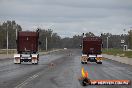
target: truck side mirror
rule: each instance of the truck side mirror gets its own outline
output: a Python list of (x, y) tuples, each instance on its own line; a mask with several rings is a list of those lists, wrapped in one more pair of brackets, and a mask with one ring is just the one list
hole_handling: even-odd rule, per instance
[(102, 43), (102, 48), (104, 48), (103, 44)]
[(37, 32), (41, 31), (40, 30), (39, 27), (36, 31)]
[(41, 42), (39, 40), (39, 45), (41, 45)]

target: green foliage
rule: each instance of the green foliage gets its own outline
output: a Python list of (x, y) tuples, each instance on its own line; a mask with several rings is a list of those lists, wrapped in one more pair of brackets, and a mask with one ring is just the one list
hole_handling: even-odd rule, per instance
[(113, 35), (109, 33), (104, 33), (100, 35), (102, 36), (101, 37), (103, 41), (103, 48), (107, 48), (107, 36), (108, 38), (108, 48), (116, 48), (120, 49), (124, 46), (123, 45), (122, 43), (121, 45), (121, 40), (125, 40), (125, 43), (123, 44), (127, 45), (128, 45), (129, 41), (128, 39), (128, 35), (122, 35), (124, 34), (120, 35)]
[(14, 21), (9, 21), (2, 23), (0, 26), (0, 49), (2, 49), (6, 48), (7, 40), (7, 30), (8, 32), (9, 47), (11, 49), (16, 48), (16, 28), (17, 30), (17, 31), (21, 31), (22, 29), (20, 25), (16, 24), (16, 22)]
[[(41, 45), (39, 46), (41, 50), (45, 50), (46, 46), (45, 44), (46, 38), (47, 36), (48, 46), (48, 50), (55, 48), (80, 48), (80, 43), (81, 45), (83, 35), (75, 35), (71, 38), (67, 37), (65, 38), (61, 38), (58, 34), (53, 32), (53, 30), (49, 29), (48, 30), (42, 29), (40, 27), (40, 35), (39, 40), (41, 43)], [(16, 28), (18, 32), (19, 31), (22, 31), (22, 29), (20, 25), (16, 24), (16, 22), (14, 21), (9, 21), (5, 22), (4, 21), (1, 25), (0, 23), (0, 49), (4, 49), (6, 48), (7, 40), (7, 36), (6, 38), (7, 32), (8, 30), (9, 38), (9, 49), (17, 48), (16, 47)], [(121, 40), (125, 40), (125, 43), (124, 44), (128, 45), (130, 49), (131, 48), (132, 50), (132, 31), (131, 29), (128, 33), (128, 35), (113, 35), (109, 33), (105, 33), (101, 34), (101, 37), (103, 41), (103, 48), (106, 48), (107, 46), (107, 38), (109, 35), (108, 43), (109, 41), (109, 48), (116, 48), (121, 49), (122, 47)], [(87, 32), (86, 34), (85, 32), (85, 36), (95, 36), (95, 34), (91, 32)]]
[(108, 49), (103, 49), (103, 53), (107, 54), (112, 55), (122, 54), (123, 53), (122, 49), (110, 48), (112, 49), (110, 49), (106, 50)]
[(47, 44), (48, 44), (47, 48), (49, 49), (56, 48), (60, 48), (61, 42), (60, 44), (61, 40), (60, 35), (59, 37), (57, 33), (52, 33), (54, 32), (50, 29), (46, 30), (44, 29), (40, 29), (40, 36), (39, 41), (41, 42), (40, 49), (45, 50), (46, 48), (46, 36), (47, 38)]
[(65, 37), (67, 38), (61, 38), (57, 33), (53, 33), (53, 30), (49, 29), (48, 30), (42, 29), (40, 29), (40, 39), (39, 39), (41, 42), (40, 48), (41, 50), (45, 50), (46, 48), (46, 38), (47, 36), (48, 46), (48, 51), (49, 49), (58, 48), (66, 48), (64, 47), (69, 48), (80, 48), (80, 45), (82, 40), (82, 36), (76, 35), (73, 36), (73, 38)]
[(95, 36), (94, 33), (90, 32), (89, 32), (85, 34), (86, 37)]
[(128, 39), (129, 37), (129, 48), (132, 49), (132, 31), (131, 29), (128, 33), (128, 37), (129, 35)]
[(117, 56), (124, 57), (132, 58), (132, 51), (123, 51), (122, 49), (118, 49), (112, 48), (110, 49), (106, 50), (108, 49), (103, 49), (103, 53), (106, 54), (113, 55)]
[[(12, 54), (17, 53), (16, 50), (17, 49), (8, 49), (8, 53), (8, 54)], [(0, 54), (4, 54), (7, 53), (7, 50), (5, 49), (0, 49)]]

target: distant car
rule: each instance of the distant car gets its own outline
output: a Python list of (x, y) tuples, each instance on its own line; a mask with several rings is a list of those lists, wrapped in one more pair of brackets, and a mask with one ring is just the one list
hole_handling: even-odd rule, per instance
[(64, 50), (67, 50), (67, 48), (64, 48)]

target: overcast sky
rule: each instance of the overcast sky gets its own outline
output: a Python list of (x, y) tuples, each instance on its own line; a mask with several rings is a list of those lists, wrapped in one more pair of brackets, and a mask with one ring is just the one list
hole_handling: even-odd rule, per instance
[(16, 22), (17, 23), (21, 25), (24, 30), (33, 30), (38, 27), (45, 28), (49, 28), (53, 29), (53, 31), (58, 33), (59, 35), (63, 37), (68, 36), (70, 37), (76, 34), (80, 34), (88, 32), (92, 32), (97, 35), (99, 35), (103, 33), (109, 32), (113, 34), (119, 34), (123, 33), (123, 29), (127, 29), (126, 30), (125, 34), (132, 26), (132, 0), (0, 0), (0, 22), (6, 21), (9, 20), (15, 20)]

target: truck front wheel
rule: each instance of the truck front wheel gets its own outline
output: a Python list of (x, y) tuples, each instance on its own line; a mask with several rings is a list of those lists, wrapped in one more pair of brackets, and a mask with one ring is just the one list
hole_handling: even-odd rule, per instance
[(83, 62), (86, 64), (87, 64), (87, 62)]
[(95, 62), (98, 64), (102, 64), (102, 62)]
[(22, 64), (20, 63), (22, 62), (18, 63), (18, 64)]
[(36, 66), (38, 64), (38, 60), (36, 64), (35, 62)]
[(83, 64), (84, 64), (84, 62), (80, 62)]

